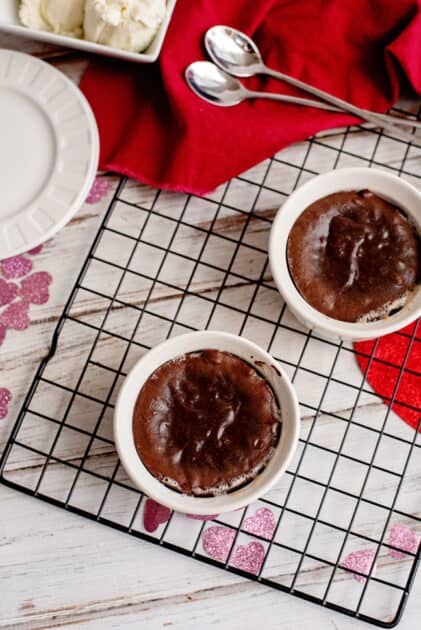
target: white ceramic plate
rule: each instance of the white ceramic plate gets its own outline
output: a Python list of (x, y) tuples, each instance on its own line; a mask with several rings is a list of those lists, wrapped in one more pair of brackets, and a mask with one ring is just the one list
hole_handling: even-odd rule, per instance
[(60, 72), (39, 59), (18, 52), (0, 49), (0, 260), (24, 252), (44, 242), (65, 225), (79, 209), (88, 194), (97, 170), (99, 150), (98, 132), (94, 116), (85, 98), (76, 86)]
[(0, 31), (15, 35), (21, 37), (33, 39), (53, 45), (77, 49), (86, 52), (93, 53), (118, 58), (137, 63), (154, 63), (159, 57), (168, 27), (176, 4), (176, 0), (167, 0), (167, 14), (160, 27), (157, 34), (147, 49), (142, 53), (135, 53), (116, 49), (109, 46), (94, 43), (87, 40), (58, 35), (43, 31), (27, 28), (20, 23), (18, 12), (20, 0), (0, 0)]

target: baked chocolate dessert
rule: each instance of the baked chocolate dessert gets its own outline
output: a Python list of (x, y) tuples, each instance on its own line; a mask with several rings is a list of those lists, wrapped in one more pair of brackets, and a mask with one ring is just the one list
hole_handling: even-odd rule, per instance
[(268, 383), (255, 368), (233, 354), (216, 350), (206, 350), (183, 355), (160, 366), (147, 380), (139, 393), (133, 416), (133, 429), (136, 448), (140, 458), (151, 474), (170, 487), (190, 495), (215, 495), (228, 492), (252, 480), (267, 464), (279, 439), (281, 413), (275, 396)]
[(386, 317), (403, 306), (420, 279), (420, 240), (415, 230), (400, 209), (368, 190), (334, 193), (314, 202), (300, 216), (290, 231), (287, 247), (287, 256), (290, 273), (297, 288), (308, 303), (322, 313), (335, 319), (350, 322), (371, 321)]

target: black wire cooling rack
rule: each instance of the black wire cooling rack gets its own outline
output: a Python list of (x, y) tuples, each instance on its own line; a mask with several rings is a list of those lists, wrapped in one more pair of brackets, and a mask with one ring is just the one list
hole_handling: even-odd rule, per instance
[[(373, 392), (356, 363), (352, 344), (330, 342), (303, 328), (287, 310), (270, 277), (267, 260), (267, 238), (275, 211), (294, 188), (319, 172), (347, 165), (376, 166), (402, 176), (417, 185), (421, 184), (421, 148), (372, 130), (355, 127), (333, 134), (315, 137), (282, 152), (205, 197), (156, 191), (122, 178), (59, 321), (48, 357), (41, 363), (1, 459), (1, 481), (8, 486), (95, 521), (324, 606), (384, 627), (398, 623), (416, 573), (419, 555), (414, 548), (401, 553), (390, 537), (391, 528), (401, 526), (421, 535), (421, 474), (419, 434), (392, 413), (398, 404), (421, 416), (421, 410), (399, 399), (399, 385), (405, 373), (407, 357), (414, 343), (421, 343), (416, 326), (411, 334), (401, 333), (404, 348), (402, 366), (382, 362), (395, 370), (395, 388), (387, 401)], [(250, 508), (202, 521), (174, 513), (154, 531), (146, 531), (143, 513), (147, 499), (132, 486), (115, 454), (111, 426), (114, 401), (123, 377), (135, 361), (153, 345), (173, 335), (202, 328), (226, 330), (249, 337), (270, 351), (290, 374), (299, 395), (302, 417), (300, 442), (295, 459), (277, 488)], [(209, 527), (223, 527), (231, 532), (231, 546), (223, 558), (209, 557), (202, 543)], [(263, 555), (256, 569), (240, 569), (233, 562), (234, 548), (259, 542)], [(361, 549), (374, 553), (373, 567), (367, 576), (343, 567), (346, 556)], [(275, 522), (270, 534), (253, 532), (245, 525), (257, 510), (270, 509)], [(366, 373), (377, 363), (376, 342), (367, 359)]]

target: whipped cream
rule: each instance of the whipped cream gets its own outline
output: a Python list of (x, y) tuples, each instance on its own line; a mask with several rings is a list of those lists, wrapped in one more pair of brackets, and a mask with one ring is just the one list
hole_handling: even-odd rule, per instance
[(20, 7), (19, 15), (22, 23), (26, 26), (38, 30), (42, 30), (62, 35), (73, 37), (81, 37), (83, 32), (83, 25), (85, 4), (85, 0), (22, 0)]
[(86, 0), (85, 7), (85, 17), (84, 24), (85, 38), (91, 41), (120, 49), (136, 52), (140, 52), (146, 49), (156, 34), (164, 18), (166, 11), (166, 0)]
[(41, 6), (42, 0), (22, 0), (19, 11), (19, 16), (22, 23), (26, 26), (33, 29), (49, 31), (51, 30), (47, 21), (43, 17)]
[(41, 5), (44, 16), (54, 33), (76, 37), (81, 37), (83, 32), (83, 25), (85, 4), (85, 0), (42, 0)]

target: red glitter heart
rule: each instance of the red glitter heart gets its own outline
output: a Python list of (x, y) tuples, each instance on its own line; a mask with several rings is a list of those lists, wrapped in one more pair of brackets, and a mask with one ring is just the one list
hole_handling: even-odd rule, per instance
[(206, 529), (204, 533), (202, 542), (204, 550), (211, 558), (224, 562), (227, 560), (230, 551), (235, 538), (235, 531), (226, 527), (218, 526), (213, 526)]
[(6, 327), (0, 324), (0, 346), (2, 345), (5, 339), (7, 330)]
[(8, 328), (20, 331), (27, 329), (30, 325), (29, 310), (29, 306), (27, 302), (23, 301), (18, 301), (8, 306), (3, 312), (0, 317), (0, 324)]
[(169, 519), (171, 515), (171, 510), (168, 508), (158, 503), (151, 499), (147, 499), (144, 510), (143, 515), (143, 522), (145, 530), (149, 532), (153, 532), (158, 529), (161, 524), (166, 523)]
[(265, 554), (265, 547), (259, 542), (252, 542), (246, 545), (241, 545), (235, 548), (231, 560), (232, 566), (247, 572), (257, 575), (259, 572), (263, 562)]
[(418, 533), (405, 526), (397, 524), (391, 528), (388, 541), (388, 544), (399, 549), (389, 549), (389, 555), (396, 559), (401, 559), (406, 557), (405, 551), (415, 554), (417, 553), (421, 538)]
[(210, 515), (202, 515), (186, 514), (185, 516), (192, 519), (204, 521), (213, 520), (217, 518), (218, 518), (219, 515), (218, 514)]
[(0, 306), (3, 306), (9, 304), (14, 300), (17, 295), (18, 289), (17, 285), (13, 283), (8, 283), (0, 277)]
[[(352, 572), (354, 572), (354, 577), (358, 582), (364, 583), (367, 581), (365, 576), (369, 575), (372, 566), (374, 561), (375, 551), (371, 549), (361, 550), (353, 552), (347, 555), (343, 563), (343, 567)], [(370, 576), (374, 576), (376, 572), (376, 568), (375, 566)]]
[(20, 255), (5, 259), (1, 262), (2, 270), (3, 275), (7, 280), (22, 277), (28, 274), (32, 269), (32, 262), (24, 257)]
[(0, 420), (4, 419), (7, 416), (8, 412), (8, 405), (12, 398), (12, 394), (11, 393), (8, 389), (4, 388), (0, 388)]
[(243, 525), (243, 530), (249, 533), (257, 535), (267, 539), (271, 539), (273, 535), (276, 525), (274, 514), (269, 508), (261, 508), (256, 511), (254, 515), (245, 519)]
[(112, 184), (106, 179), (102, 177), (97, 177), (94, 182), (90, 192), (86, 200), (86, 203), (93, 204), (100, 202), (108, 193), (112, 189)]
[[(398, 332), (383, 337), (379, 339), (373, 360), (367, 373), (367, 379), (371, 386), (383, 399), (386, 404), (393, 395), (395, 387), (400, 376), (401, 368), (413, 334), (416, 322)], [(419, 326), (417, 336), (412, 343), (406, 363), (405, 369), (402, 373), (396, 392), (392, 409), (406, 422), (414, 428), (417, 428), (421, 415), (417, 408), (421, 409), (421, 339)], [(367, 369), (368, 362), (376, 342), (373, 340), (354, 343), (354, 347), (357, 352), (368, 356), (357, 355), (357, 360), (363, 372)], [(413, 408), (406, 407), (398, 403), (403, 403)]]
[(28, 251), (28, 254), (32, 255), (36, 255), (42, 252), (43, 248), (43, 245), (40, 245)]
[(22, 280), (19, 294), (23, 299), (25, 301), (30, 303), (39, 305), (48, 302), (49, 296), (49, 286), (52, 282), (52, 278), (50, 274), (46, 272), (36, 272)]

